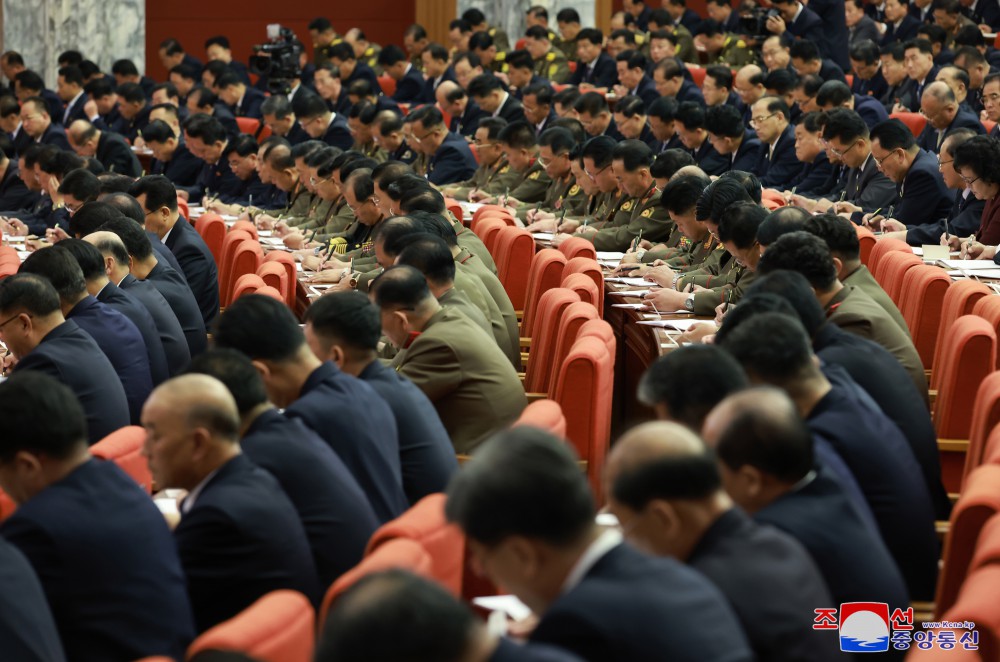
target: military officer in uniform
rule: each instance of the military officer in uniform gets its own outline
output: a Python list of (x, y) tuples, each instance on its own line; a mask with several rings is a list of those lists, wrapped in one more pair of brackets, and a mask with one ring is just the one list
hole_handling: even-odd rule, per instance
[(511, 46), (509, 38), (505, 31), (499, 28), (491, 27), (486, 20), (483, 12), (478, 9), (473, 8), (465, 11), (461, 17), (469, 26), (472, 33), (480, 32), (484, 32), (491, 37), (498, 51), (506, 52), (510, 50)]
[(528, 231), (540, 231), (539, 227), (535, 226), (537, 215), (539, 223), (551, 227), (553, 215), (561, 218), (571, 211), (576, 212), (586, 203), (586, 195), (576, 181), (572, 172), (572, 153), (576, 145), (573, 135), (568, 129), (561, 127), (552, 127), (544, 131), (539, 138), (539, 158), (550, 181), (540, 205), (533, 208), (528, 204), (517, 207), (517, 213), (527, 224)]
[(493, 204), (500, 204), (515, 208), (542, 203), (550, 181), (544, 166), (538, 158), (538, 144), (533, 128), (524, 120), (508, 124), (498, 133), (498, 141), (509, 166), (516, 176), (511, 182), (510, 188), (505, 187), (494, 195), (486, 197), (477, 194), (477, 201)]
[(565, 55), (553, 46), (550, 41), (546, 29), (539, 26), (534, 26), (525, 32), (525, 48), (531, 55), (535, 63), (533, 74), (542, 78), (547, 79), (553, 83), (563, 84), (567, 81), (570, 74), (569, 65)]
[(466, 199), (473, 201), (498, 195), (516, 187), (521, 177), (509, 164), (500, 146), (499, 135), (502, 129), (508, 125), (503, 118), (488, 117), (481, 120), (475, 134), (473, 144), (477, 151), (479, 166), (471, 179), (441, 188), (443, 194), (456, 199)]
[(755, 63), (755, 55), (746, 42), (737, 35), (725, 32), (722, 26), (715, 21), (709, 19), (702, 22), (698, 29), (695, 39), (700, 50), (704, 51), (708, 56), (708, 64), (723, 64), (735, 69)]
[(378, 64), (378, 58), (381, 52), (382, 47), (376, 43), (369, 42), (363, 32), (357, 28), (351, 28), (342, 38), (353, 46), (358, 61), (363, 62), (373, 69), (377, 75), (381, 76), (383, 72), (381, 68)]
[(329, 19), (325, 17), (317, 17), (310, 22), (308, 26), (309, 33), (312, 39), (314, 47), (314, 64), (318, 66), (330, 60), (330, 49), (337, 44), (341, 43), (343, 39), (334, 29)]

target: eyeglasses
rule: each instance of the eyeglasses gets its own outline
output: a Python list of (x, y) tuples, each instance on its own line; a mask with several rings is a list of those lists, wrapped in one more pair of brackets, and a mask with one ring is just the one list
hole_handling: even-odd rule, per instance
[(312, 175), (309, 179), (310, 183), (314, 186), (321, 182), (330, 182), (333, 178), (332, 173), (331, 176), (324, 178), (318, 178)]
[(492, 142), (483, 141), (477, 138), (472, 141), (478, 147), (485, 147), (494, 146), (498, 143)]
[(416, 133), (411, 131), (411, 136), (413, 140), (419, 144), (419, 143), (438, 132), (436, 130), (432, 130), (427, 133), (421, 137), (416, 135)]
[(1000, 93), (995, 93), (991, 94), (982, 94), (982, 101), (989, 101), (995, 103), (1000, 101)]
[[(18, 313), (4, 321), (0, 325), (0, 329), (1, 329), (11, 322), (20, 317), (22, 313)], [(30, 320), (33, 316), (29, 314), (27, 316)]]
[(977, 181), (981, 180), (981, 175), (971, 179), (964, 176), (960, 175), (960, 177), (966, 185), (966, 186), (970, 186)]
[[(897, 150), (892, 150), (880, 159), (874, 156), (874, 153), (871, 154), (876, 163), (879, 168), (881, 168), (885, 160), (890, 156)], [(902, 149), (901, 147), (897, 149)]]
[(942, 167), (946, 165), (946, 164), (950, 164), (955, 160), (953, 159), (951, 160), (943, 161), (939, 161), (939, 170), (944, 168)]
[(612, 166), (610, 164), (598, 170), (596, 173), (591, 173), (584, 168), (584, 173), (592, 180), (596, 180), (597, 175), (598, 176), (610, 167)]
[(824, 141), (824, 145), (829, 148), (832, 153), (841, 159), (852, 149), (857, 146), (858, 142), (852, 143), (852, 145), (841, 151), (831, 146), (828, 142)]
[(369, 203), (377, 204), (374, 199), (374, 197), (370, 197), (365, 200), (360, 202), (356, 208), (345, 202), (345, 206), (352, 212), (355, 212), (357, 208), (359, 208)]
[(64, 206), (70, 214), (75, 214), (83, 206), (84, 202), (78, 202), (73, 204), (64, 203)]
[(751, 118), (750, 123), (753, 126), (758, 126), (768, 119), (778, 114), (776, 112), (769, 115), (753, 118)]

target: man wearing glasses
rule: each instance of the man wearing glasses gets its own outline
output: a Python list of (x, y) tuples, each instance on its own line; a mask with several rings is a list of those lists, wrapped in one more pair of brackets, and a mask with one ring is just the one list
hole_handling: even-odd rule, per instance
[(795, 142), (794, 130), (789, 123), (789, 109), (784, 101), (776, 97), (765, 97), (755, 102), (752, 108), (751, 125), (755, 130), (763, 148), (755, 172), (760, 179), (762, 186), (781, 189), (798, 175), (804, 165), (796, 158), (794, 146)]
[(958, 128), (968, 128), (984, 135), (985, 130), (977, 116), (969, 110), (962, 109), (950, 87), (945, 82), (937, 81), (927, 86), (920, 103), (920, 114), (927, 118), (927, 122), (917, 141), (919, 148), (935, 154), (939, 152), (945, 137)]
[(328, 145), (337, 147), (343, 150), (350, 150), (354, 140), (345, 117), (337, 113), (330, 111), (323, 99), (317, 95), (311, 95), (299, 104), (298, 112), (301, 126), (312, 139), (322, 141)]
[(986, 77), (983, 87), (982, 98), (985, 114), (988, 119), (996, 123), (994, 127), (989, 131), (989, 136), (995, 138), (1000, 138), (1000, 73), (996, 74), (991, 74)]
[(36, 96), (25, 99), (22, 103), (20, 116), (24, 132), (32, 138), (34, 142), (44, 144), (53, 145), (62, 150), (70, 151), (71, 149), (63, 128), (59, 125), (52, 122), (45, 100)]
[(464, 181), (472, 177), (478, 167), (467, 142), (460, 136), (447, 130), (440, 110), (433, 106), (426, 106), (410, 115), (414, 118), (410, 124), (413, 147), (428, 156), (427, 178), (431, 183), (439, 186)]
[(443, 188), (441, 193), (456, 199), (467, 199), (474, 202), (503, 193), (515, 187), (520, 179), (519, 175), (508, 163), (499, 144), (499, 133), (508, 123), (502, 118), (485, 118), (479, 123), (473, 143), (478, 153), (479, 165), (472, 178)]

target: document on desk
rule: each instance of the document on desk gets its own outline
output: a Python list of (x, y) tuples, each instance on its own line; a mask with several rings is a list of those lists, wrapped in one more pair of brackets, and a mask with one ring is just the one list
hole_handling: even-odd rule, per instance
[(522, 602), (516, 596), (510, 595), (500, 595), (496, 596), (475, 597), (471, 602), (475, 605), (491, 611), (500, 611), (505, 613), (511, 618), (516, 621), (521, 621), (526, 619), (532, 614), (531, 609)]
[(542, 241), (551, 241), (554, 237), (556, 233), (548, 232), (535, 232), (531, 234), (535, 240)]
[(938, 265), (951, 270), (965, 271), (997, 269), (998, 265), (992, 260), (971, 260), (950, 259), (946, 260), (937, 260)]
[(596, 256), (599, 261), (611, 261), (620, 262), (623, 257), (624, 257), (625, 253), (620, 252), (602, 251), (597, 251)]
[(615, 283), (633, 286), (646, 287), (650, 286), (652, 282), (643, 278), (627, 277), (609, 277), (604, 279), (606, 283)]
[(986, 279), (991, 280), (1000, 279), (1000, 268), (996, 268), (992, 269), (981, 269), (966, 271), (951, 270), (947, 272), (949, 276), (957, 278), (966, 277), (971, 277), (977, 279)]
[(686, 331), (699, 324), (712, 322), (710, 320), (700, 319), (677, 319), (675, 320), (647, 320), (637, 321), (637, 324), (642, 325), (658, 327), (680, 331)]
[(648, 294), (650, 291), (648, 288), (643, 290), (619, 291), (609, 292), (611, 294), (623, 297), (634, 297), (641, 298)]

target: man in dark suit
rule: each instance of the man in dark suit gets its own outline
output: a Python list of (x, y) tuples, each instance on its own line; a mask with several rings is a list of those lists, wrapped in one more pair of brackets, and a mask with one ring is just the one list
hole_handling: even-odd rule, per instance
[(92, 337), (114, 368), (125, 391), (133, 424), (137, 424), (142, 404), (153, 388), (152, 370), (143, 336), (135, 324), (124, 315), (100, 302), (88, 293), (82, 270), (68, 249), (53, 246), (33, 252), (21, 265), (19, 273), (31, 273), (48, 278), (59, 293), (61, 308), (66, 319), (74, 322)]
[(762, 144), (753, 133), (747, 131), (742, 121), (740, 112), (735, 107), (723, 105), (709, 108), (705, 115), (705, 128), (708, 132), (710, 142), (718, 153), (729, 158), (729, 170), (753, 171), (759, 161), (762, 149)]
[(775, 97), (765, 97), (752, 106), (752, 124), (762, 145), (760, 159), (754, 171), (760, 179), (762, 186), (777, 188), (783, 191), (787, 186), (788, 182), (794, 179), (802, 169), (802, 163), (796, 158), (794, 129), (789, 123), (788, 107), (782, 99)]
[(0, 311), (9, 322), (1, 328), (3, 340), (10, 350), (15, 362), (13, 371), (39, 371), (52, 376), (71, 388), (78, 398), (86, 413), (88, 441), (92, 444), (114, 431), (129, 424), (129, 406), (123, 386), (110, 362), (91, 337), (73, 322), (64, 319), (58, 294), (47, 279), (33, 274), (19, 274), (5, 279), (0, 285)]
[(986, 132), (978, 116), (970, 110), (963, 109), (958, 103), (953, 91), (945, 82), (936, 81), (926, 86), (920, 102), (921, 112), (928, 120), (916, 142), (920, 149), (936, 154), (940, 151), (943, 141), (952, 131), (962, 128), (970, 129), (981, 135)]
[(349, 43), (341, 42), (330, 47), (328, 54), (331, 62), (339, 68), (342, 85), (341, 93), (337, 101), (335, 109), (338, 113), (346, 114), (350, 108), (349, 89), (352, 83), (358, 80), (365, 80), (369, 82), (372, 91), (377, 95), (381, 94), (382, 90), (374, 70), (364, 62), (358, 61), (353, 48)]
[(179, 322), (191, 356), (196, 356), (207, 349), (207, 336), (205, 324), (197, 302), (183, 274), (173, 268), (162, 258), (158, 259), (153, 249), (151, 240), (136, 222), (124, 218), (108, 222), (103, 228), (114, 233), (122, 240), (131, 259), (130, 275), (121, 280), (119, 286), (127, 291), (151, 287), (162, 296)]
[(393, 44), (389, 44), (383, 48), (377, 61), (386, 74), (396, 82), (396, 88), (392, 95), (392, 99), (398, 103), (417, 103), (423, 100), (424, 94), (424, 77), (412, 63), (400, 47)]
[(245, 84), (239, 75), (234, 72), (226, 72), (215, 81), (219, 99), (226, 104), (235, 117), (246, 117), (262, 120), (261, 106), (266, 98), (262, 92)]
[(117, 104), (119, 115), (118, 120), (109, 126), (110, 130), (117, 133), (130, 142), (134, 143), (148, 123), (148, 118), (151, 106), (146, 93), (137, 83), (124, 83), (116, 88), (115, 93), (118, 99)]
[(299, 105), (297, 113), (301, 126), (312, 140), (320, 140), (328, 145), (345, 150), (350, 149), (354, 141), (347, 122), (346, 115), (336, 112), (330, 111), (323, 100), (318, 95), (314, 95)]
[(521, 103), (505, 90), (500, 79), (490, 73), (478, 75), (470, 82), (467, 90), (468, 94), (484, 113), (496, 117), (502, 117), (510, 123), (525, 119)]
[(192, 615), (176, 550), (162, 514), (135, 481), (114, 464), (93, 458), (88, 451), (84, 412), (68, 386), (49, 375), (19, 371), (0, 387), (5, 427), (2, 452), (5, 457), (29, 458), (36, 471), (13, 469), (4, 471), (3, 488), (20, 506), (0, 527), (0, 535), (22, 552), (36, 571), (57, 624), (62, 645), (72, 660), (134, 659), (156, 655), (181, 657), (194, 635)]
[(146, 213), (146, 227), (157, 234), (176, 257), (185, 278), (198, 304), (206, 329), (211, 327), (219, 312), (219, 297), (218, 270), (213, 257), (205, 242), (190, 223), (178, 213), (176, 190), (172, 183), (163, 176), (154, 175), (141, 178), (133, 186), (129, 193), (138, 200)]
[(186, 145), (202, 162), (202, 168), (195, 186), (195, 190), (189, 192), (189, 201), (193, 203), (200, 202), (207, 204), (216, 200), (225, 204), (230, 204), (238, 201), (241, 182), (229, 165), (227, 157), (231, 148), (230, 144), (231, 138), (216, 118), (203, 114), (195, 114), (184, 123), (184, 137)]
[(432, 403), (413, 383), (377, 360), (377, 344), (382, 332), (379, 310), (360, 292), (338, 292), (322, 298), (307, 310), (305, 336), (308, 344), (319, 359), (335, 361), (343, 370), (368, 383), (390, 407), (396, 422), (404, 490), (411, 505), (431, 493), (444, 491), (450, 478), (457, 470), (454, 449), (446, 431)]
[(888, 115), (882, 104), (877, 100), (870, 97), (852, 93), (849, 87), (843, 82), (835, 80), (826, 80), (819, 89), (815, 98), (816, 104), (822, 110), (826, 111), (836, 108), (845, 108), (856, 111), (870, 129), (879, 123), (888, 119)]
[(578, 87), (589, 86), (601, 89), (610, 90), (618, 81), (617, 70), (615, 60), (602, 50), (603, 42), (603, 34), (595, 28), (585, 28), (577, 34), (577, 53), (567, 53), (568, 58), (578, 54), (577, 66), (567, 82)]
[(22, 553), (0, 536), (0, 618), (0, 648), (13, 659), (34, 660), (41, 662), (63, 662), (65, 658), (57, 629), (42, 587), (34, 570)]
[(154, 157), (151, 167), (151, 174), (162, 175), (168, 178), (177, 188), (186, 190), (191, 194), (196, 191), (198, 178), (202, 170), (203, 162), (191, 152), (184, 143), (183, 137), (176, 135), (169, 125), (161, 120), (153, 120), (142, 133), (147, 146), (153, 151)]
[(84, 108), (88, 98), (84, 90), (84, 76), (77, 66), (67, 66), (59, 69), (57, 80), (57, 94), (65, 105), (65, 109), (58, 119), (64, 127), (69, 127), (72, 122), (81, 119), (85, 120), (89, 119)]
[[(853, 222), (861, 224), (864, 214), (880, 209), (887, 209), (898, 202), (898, 193), (894, 183), (879, 171), (877, 163), (871, 155), (871, 144), (868, 127), (856, 112), (845, 109), (835, 109), (827, 113), (827, 121), (822, 130), (822, 138), (847, 169), (843, 199), (828, 208), (838, 213), (851, 212)], [(824, 207), (818, 207), (814, 210), (824, 211)]]
[[(780, 389), (756, 388), (728, 396), (709, 414), (702, 432), (707, 445), (715, 451), (722, 469), (726, 491), (736, 503), (759, 522), (772, 525), (795, 537), (811, 554), (825, 580), (835, 603), (878, 600), (904, 609), (909, 603), (909, 596), (901, 574), (877, 532), (869, 528), (845, 495), (839, 483), (814, 464), (813, 437), (790, 399)], [(748, 482), (751, 476), (770, 488), (763, 491), (751, 489)]]
[(241, 418), (241, 449), (252, 462), (274, 475), (298, 513), (303, 525), (322, 586), (328, 586), (362, 559), (367, 542), (380, 524), (364, 493), (339, 456), (313, 431), (300, 420), (283, 416), (268, 402), (264, 384), (256, 369), (246, 356), (237, 351), (220, 349), (201, 354), (192, 364), (191, 372), (210, 375), (221, 381), (233, 396)]
[(460, 136), (449, 131), (445, 125), (441, 112), (435, 106), (425, 106), (408, 116), (412, 126), (411, 133), (415, 148), (427, 156), (427, 180), (438, 186), (465, 181), (471, 178), (478, 166), (466, 141)]
[(22, 130), (37, 143), (54, 146), (62, 150), (70, 151), (70, 146), (63, 127), (53, 122), (46, 105), (41, 97), (30, 97), (22, 102), (21, 113)]
[(884, 21), (886, 28), (879, 45), (884, 46), (897, 42), (904, 43), (917, 37), (917, 31), (921, 25), (920, 21), (909, 14), (908, 3), (902, 0), (886, 0)]
[(25, 70), (17, 74), (14, 80), (16, 96), (22, 103), (32, 97), (40, 98), (53, 122), (59, 123), (65, 109), (65, 105), (58, 95), (50, 89), (46, 88), (43, 79), (36, 72)]
[(961, 3), (961, 12), (976, 25), (988, 25), (993, 32), (1000, 27), (1000, 5), (994, 0), (963, 0)]
[(808, 552), (796, 540), (784, 533), (756, 523), (735, 506), (724, 490), (716, 461), (697, 434), (678, 423), (660, 422), (639, 426), (618, 440), (608, 460), (605, 478), (610, 489), (609, 506), (632, 543), (659, 556), (672, 557), (701, 572), (720, 589), (734, 609), (758, 659), (779, 660), (835, 660), (840, 653), (812, 627), (814, 605), (833, 603), (823, 578)]
[(807, 7), (797, 0), (779, 0), (772, 5), (778, 10), (778, 15), (769, 17), (765, 25), (766, 29), (771, 33), (779, 35), (786, 33), (795, 40), (811, 41), (819, 46), (823, 57), (830, 58), (834, 55), (825, 48), (826, 42), (823, 34), (824, 22), (811, 8)]
[[(659, 659), (748, 660), (754, 657), (742, 629), (724, 597), (705, 577), (671, 559), (648, 557), (622, 543), (618, 530), (602, 531), (594, 522), (593, 497), (584, 474), (579, 469), (576, 456), (564, 442), (537, 428), (519, 427), (498, 434), (485, 444), (449, 485), (446, 516), (463, 529), (472, 555), (495, 583), (508, 587), (540, 617), (529, 641), (557, 645), (595, 662), (614, 659), (622, 662)], [(519, 475), (519, 481), (508, 480), (509, 475)]]
[(7, 211), (19, 211), (32, 209), (38, 202), (40, 198), (40, 193), (29, 189), (20, 174), (18, 162), (10, 159), (5, 152), (0, 151), (0, 210)]
[(74, 151), (79, 155), (86, 158), (94, 157), (99, 161), (107, 172), (122, 174), (134, 178), (140, 176), (142, 172), (142, 167), (138, 159), (130, 147), (120, 135), (110, 132), (101, 131), (88, 121), (84, 119), (75, 121), (66, 129), (67, 137)]
[[(910, 98), (906, 108), (915, 112), (919, 111), (924, 89), (936, 80), (940, 68), (934, 64), (934, 56), (932, 47), (929, 41), (922, 39), (915, 39), (903, 44), (904, 56), (904, 66), (907, 76), (907, 81), (904, 87)], [(904, 105), (901, 99), (900, 106)]]
[(262, 296), (245, 296), (232, 304), (220, 320), (215, 337), (216, 346), (237, 349), (269, 369), (264, 378), (270, 400), (277, 406), (285, 409), (284, 416), (301, 420), (321, 436), (338, 454), (365, 492), (380, 522), (385, 522), (399, 515), (408, 505), (402, 486), (397, 432), (391, 410), (366, 383), (341, 371), (331, 362), (323, 363), (311, 352), (291, 311), (281, 302)]
[(850, 54), (851, 68), (853, 72), (853, 79), (850, 88), (853, 93), (865, 96), (871, 96), (876, 100), (880, 101), (888, 89), (888, 85), (882, 72), (880, 50), (875, 42), (866, 40), (851, 46)]
[[(163, 349), (169, 377), (175, 376), (186, 368), (191, 358), (190, 350), (177, 316), (164, 298), (152, 284), (138, 280), (129, 273), (129, 255), (122, 240), (111, 231), (100, 231), (87, 235), (85, 240), (96, 248), (99, 255), (103, 257), (102, 269), (106, 269), (109, 280), (107, 289), (112, 291), (117, 290), (137, 305), (142, 307), (151, 317), (159, 342)], [(99, 299), (106, 293), (102, 290)]]
[[(891, 119), (875, 127), (871, 133), (871, 154), (886, 176), (896, 183), (900, 199), (894, 210), (890, 208), (883, 216), (887, 218), (895, 218), (908, 225), (921, 225), (939, 219), (948, 213), (952, 204), (952, 200), (944, 183), (934, 155), (921, 149), (909, 129), (899, 119)], [(945, 83), (939, 83), (947, 90)]]
[[(731, 168), (731, 160), (717, 152), (712, 144), (706, 126), (705, 110), (702, 106), (694, 102), (687, 102), (678, 107), (674, 115), (674, 126), (683, 146), (692, 156), (701, 169), (708, 175), (720, 175)], [(653, 107), (663, 102), (659, 100)]]
[(143, 423), (150, 435), (144, 450), (157, 486), (186, 489), (189, 493), (179, 505), (181, 520), (173, 532), (194, 616), (196, 631), (200, 633), (238, 614), (267, 593), (282, 589), (297, 590), (317, 605), (322, 593), (304, 528), (295, 510), (276, 479), (241, 453), (239, 442), (240, 419), (236, 404), (224, 385), (210, 376), (190, 374), (170, 380), (155, 390), (143, 410)]
[(863, 41), (870, 41), (876, 44), (881, 40), (881, 32), (879, 27), (873, 19), (865, 14), (863, 0), (847, 0), (845, 4), (846, 22), (848, 30), (848, 44), (850, 48)]

